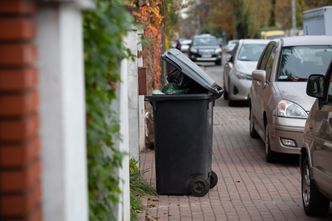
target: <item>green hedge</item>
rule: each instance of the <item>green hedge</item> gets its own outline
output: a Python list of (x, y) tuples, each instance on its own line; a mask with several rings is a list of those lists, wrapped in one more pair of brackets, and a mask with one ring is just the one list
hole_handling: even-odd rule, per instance
[(86, 111), (87, 130), (88, 174), (89, 202), (89, 217), (91, 221), (115, 220), (114, 211), (118, 203), (120, 191), (119, 184), (118, 170), (121, 166), (124, 153), (120, 152), (117, 146), (120, 139), (119, 130), (118, 115), (115, 111), (111, 109), (111, 104), (116, 98), (116, 86), (120, 79), (119, 71), (121, 59), (130, 56), (129, 50), (124, 47), (122, 39), (130, 28), (132, 23), (132, 17), (123, 6), (121, 0), (97, 0), (95, 10), (84, 12), (84, 59), (85, 63)]

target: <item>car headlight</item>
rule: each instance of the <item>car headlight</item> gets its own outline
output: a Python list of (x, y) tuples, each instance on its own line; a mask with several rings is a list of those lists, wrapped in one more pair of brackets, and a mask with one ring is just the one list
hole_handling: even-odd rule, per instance
[(252, 76), (249, 74), (244, 73), (242, 72), (236, 71), (235, 76), (236, 74), (237, 78), (241, 79), (245, 79), (250, 80), (252, 79)]
[(285, 100), (280, 100), (277, 106), (277, 115), (283, 117), (297, 118), (306, 119), (308, 115), (306, 111), (300, 106), (299, 105), (289, 101)]
[(215, 51), (216, 54), (221, 53), (222, 49), (221, 51), (221, 48), (217, 48)]
[(190, 48), (190, 51), (193, 53), (197, 53), (199, 51), (195, 48)]

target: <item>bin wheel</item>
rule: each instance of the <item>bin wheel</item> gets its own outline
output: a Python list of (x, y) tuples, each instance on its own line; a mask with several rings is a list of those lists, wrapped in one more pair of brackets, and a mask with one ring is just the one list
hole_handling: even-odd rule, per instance
[(217, 174), (213, 171), (211, 171), (210, 176), (210, 189), (211, 189), (216, 186), (216, 185), (218, 182), (218, 178)]
[(191, 179), (190, 186), (191, 194), (194, 196), (200, 197), (206, 195), (208, 192), (210, 188), (210, 184), (208, 180), (205, 178), (201, 176), (197, 176)]

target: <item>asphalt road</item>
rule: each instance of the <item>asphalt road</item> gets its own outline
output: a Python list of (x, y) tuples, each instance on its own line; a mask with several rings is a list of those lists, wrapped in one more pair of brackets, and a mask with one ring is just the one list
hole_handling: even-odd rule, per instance
[(215, 66), (214, 63), (197, 63), (208, 75), (220, 85), (222, 85), (222, 79), (223, 67), (221, 66)]

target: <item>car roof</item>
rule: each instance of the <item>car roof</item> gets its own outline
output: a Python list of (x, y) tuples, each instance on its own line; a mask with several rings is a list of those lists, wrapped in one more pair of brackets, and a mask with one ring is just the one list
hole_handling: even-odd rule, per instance
[(216, 37), (210, 34), (198, 34), (200, 35), (196, 35), (192, 38), (196, 38), (199, 37), (197, 38), (202, 37), (211, 37), (216, 38)]
[(270, 40), (260, 39), (242, 39), (238, 42), (241, 44), (255, 44), (259, 43), (263, 44), (267, 44), (271, 41)]
[(304, 36), (298, 36), (286, 37), (280, 38), (281, 43), (282, 41), (283, 46), (291, 46), (310, 45), (332, 45), (332, 36), (322, 35), (308, 35)]
[(193, 41), (190, 39), (184, 39), (183, 38), (182, 43), (186, 43), (189, 44)]

